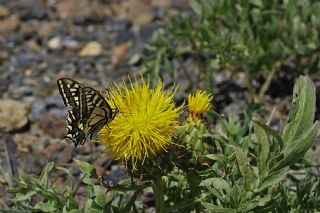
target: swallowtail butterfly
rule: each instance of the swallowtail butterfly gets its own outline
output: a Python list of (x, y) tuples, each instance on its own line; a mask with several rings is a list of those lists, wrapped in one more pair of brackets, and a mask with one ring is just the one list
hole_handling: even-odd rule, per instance
[(74, 144), (76, 148), (79, 144), (83, 145), (88, 138), (92, 138), (102, 127), (112, 121), (118, 112), (118, 109), (112, 109), (106, 100), (99, 92), (94, 89), (90, 87), (85, 86), (71, 79), (67, 78), (62, 78), (57, 80), (57, 84), (61, 95), (65, 105), (68, 109), (67, 122), (67, 133), (65, 138), (70, 139)]

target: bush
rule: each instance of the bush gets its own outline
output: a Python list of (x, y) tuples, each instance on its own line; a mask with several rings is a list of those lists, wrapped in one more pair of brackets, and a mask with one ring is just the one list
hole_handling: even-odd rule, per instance
[[(200, 92), (189, 98), (189, 115), (176, 134), (176, 138), (171, 142), (177, 145), (170, 146), (163, 153), (136, 163), (135, 168), (128, 168), (129, 175), (137, 178), (124, 180), (115, 185), (105, 182), (102, 177), (98, 177), (95, 168), (87, 162), (75, 161), (83, 171), (81, 181), (87, 188), (86, 202), (81, 207), (75, 200), (78, 188), (70, 176), (69, 186), (63, 192), (59, 191), (55, 185), (50, 182), (49, 174), (54, 168), (62, 170), (69, 174), (67, 169), (55, 166), (52, 162), (48, 164), (38, 179), (30, 178), (21, 174), (11, 191), (13, 195), (13, 207), (4, 210), (8, 212), (39, 212), (81, 212), (85, 211), (96, 212), (138, 212), (144, 208), (139, 197), (145, 188), (152, 188), (155, 198), (157, 212), (287, 212), (320, 211), (319, 178), (314, 165), (306, 161), (303, 157), (312, 144), (319, 129), (319, 121), (314, 122), (315, 100), (315, 86), (309, 78), (301, 76), (296, 83), (293, 92), (293, 103), (287, 123), (283, 126), (283, 130), (279, 133), (269, 127), (263, 122), (256, 118), (246, 122), (224, 117), (212, 111), (206, 111), (205, 118), (214, 118), (214, 123), (205, 122), (200, 114), (194, 113), (201, 108), (204, 111), (209, 109), (209, 105), (198, 105), (193, 103), (208, 103), (210, 96)], [(305, 171), (305, 179), (296, 178), (296, 171)], [(170, 163), (176, 166), (168, 169)], [(127, 166), (131, 162), (124, 162)]]
[[(194, 12), (194, 16), (185, 16), (179, 15), (171, 19), (168, 25), (154, 34), (151, 51), (151, 55), (146, 58), (146, 63), (143, 64), (143, 70), (153, 76), (154, 83), (159, 76), (163, 77), (165, 72), (169, 72), (175, 81), (181, 73), (188, 76), (191, 83), (206, 82), (202, 87), (212, 92), (214, 74), (221, 70), (228, 70), (234, 73), (239, 71), (245, 73), (247, 87), (251, 96), (252, 100), (259, 100), (263, 98), (276, 72), (282, 71), (297, 76), (301, 73), (310, 73), (319, 71), (320, 27), (319, 21), (320, 2), (311, 0), (301, 1), (290, 0), (286, 1), (270, 1), (260, 0), (256, 1), (242, 0), (231, 1), (213, 0), (191, 0), (190, 4)], [(264, 83), (257, 92), (253, 85), (253, 79), (258, 79), (264, 77)], [(193, 71), (187, 69), (189, 60), (196, 64)], [(194, 86), (199, 88), (199, 84)]]

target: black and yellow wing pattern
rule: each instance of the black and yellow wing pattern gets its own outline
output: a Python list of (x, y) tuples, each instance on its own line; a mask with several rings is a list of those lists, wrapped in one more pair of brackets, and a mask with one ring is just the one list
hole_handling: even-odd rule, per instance
[(61, 95), (65, 105), (68, 109), (67, 122), (67, 133), (65, 138), (69, 139), (73, 142), (76, 147), (80, 144), (83, 145), (87, 139), (87, 138), (91, 139), (103, 126), (112, 120), (118, 112), (118, 109), (113, 110), (103, 96), (97, 91), (91, 87), (87, 87), (71, 79), (67, 78), (62, 78), (57, 80), (57, 84)]

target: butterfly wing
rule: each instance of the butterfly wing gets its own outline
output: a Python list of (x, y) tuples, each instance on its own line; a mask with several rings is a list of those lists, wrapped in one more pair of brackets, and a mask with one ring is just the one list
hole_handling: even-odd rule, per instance
[(67, 133), (65, 137), (69, 139), (74, 142), (75, 146), (84, 144), (86, 140), (85, 134), (82, 129), (80, 124), (79, 123), (81, 117), (80, 104), (81, 91), (79, 90), (84, 87), (79, 83), (71, 79), (66, 78), (62, 78), (57, 81), (58, 88), (61, 96), (65, 105), (68, 109), (67, 119)]
[(58, 79), (57, 82), (58, 88), (64, 102), (65, 106), (69, 109), (75, 108), (79, 108), (79, 99), (78, 99), (80, 96), (80, 88), (83, 88), (82, 84), (79, 83), (71, 79), (67, 78), (60, 78), (62, 79)]
[(82, 103), (81, 106), (87, 106), (81, 111), (83, 111), (82, 115), (81, 122), (83, 125), (85, 134), (91, 139), (104, 125), (113, 119), (112, 110), (112, 109), (103, 96), (97, 91), (90, 87), (83, 87), (85, 88), (81, 88), (81, 99)]
[(68, 109), (67, 123), (67, 133), (65, 137), (69, 139), (74, 142), (75, 146), (81, 145), (85, 143), (87, 137), (91, 138), (108, 122), (113, 119), (114, 115), (110, 106), (101, 94), (92, 88), (90, 87), (85, 87), (81, 84), (71, 79), (66, 78), (62, 78), (57, 81), (58, 87), (63, 100), (65, 104)]

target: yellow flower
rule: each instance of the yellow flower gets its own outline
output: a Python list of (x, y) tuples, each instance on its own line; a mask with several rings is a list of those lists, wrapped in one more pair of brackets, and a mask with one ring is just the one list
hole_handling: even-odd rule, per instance
[(212, 99), (213, 98), (211, 94), (207, 94), (206, 92), (201, 90), (197, 90), (195, 94), (190, 94), (188, 97), (188, 106), (189, 110), (188, 115), (188, 120), (191, 121), (197, 121), (201, 119), (203, 113), (211, 109), (212, 107), (211, 103), (210, 102)]
[(158, 82), (158, 86), (154, 89), (149, 89), (149, 83), (142, 80), (142, 84), (138, 84), (136, 80), (133, 84), (131, 81), (129, 89), (125, 84), (121, 85), (114, 83), (114, 85), (107, 85), (110, 92), (112, 106), (116, 106), (120, 112), (108, 126), (103, 127), (99, 133), (102, 143), (106, 145), (107, 149), (115, 159), (121, 160), (125, 162), (131, 162), (134, 166), (139, 161), (143, 162), (148, 157), (154, 156), (164, 150), (171, 143), (173, 134), (179, 126), (178, 117), (182, 111), (182, 107), (176, 108), (172, 99), (176, 91), (174, 87), (168, 92), (163, 92), (163, 85), (161, 81)]

